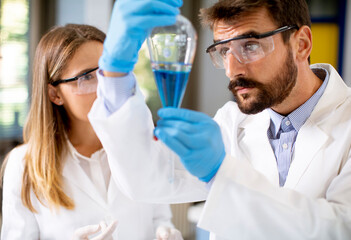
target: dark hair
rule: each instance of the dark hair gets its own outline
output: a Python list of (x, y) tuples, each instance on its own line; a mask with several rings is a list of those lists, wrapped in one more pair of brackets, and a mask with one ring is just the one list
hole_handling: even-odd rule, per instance
[[(208, 26), (212, 29), (216, 21), (221, 20), (230, 23), (238, 20), (248, 14), (253, 13), (262, 8), (266, 8), (273, 22), (279, 27), (290, 25), (295, 25), (299, 27), (306, 25), (311, 27), (311, 21), (306, 0), (220, 0), (210, 8), (200, 10), (200, 18), (203, 25)], [(291, 32), (287, 31), (282, 33), (284, 43), (288, 42)]]

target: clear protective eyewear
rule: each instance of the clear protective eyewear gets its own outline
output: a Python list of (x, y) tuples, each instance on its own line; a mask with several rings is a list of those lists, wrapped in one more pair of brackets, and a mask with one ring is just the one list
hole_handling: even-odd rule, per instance
[(98, 83), (96, 71), (99, 67), (96, 67), (75, 77), (70, 78), (61, 80), (58, 80), (51, 83), (52, 86), (56, 86), (62, 83), (77, 81), (76, 83), (77, 84), (72, 87), (72, 91), (74, 94), (81, 95), (96, 92), (97, 88), (97, 83)]
[(239, 36), (232, 38), (219, 41), (213, 44), (206, 49), (206, 52), (210, 54), (211, 59), (215, 67), (222, 69), (226, 67), (227, 63), (227, 59), (229, 54), (233, 54), (240, 63), (245, 64), (259, 60), (271, 53), (274, 49), (274, 44), (273, 35), (289, 30), (294, 29), (299, 29), (296, 25), (292, 26), (285, 26), (272, 31), (260, 34), (248, 34)]

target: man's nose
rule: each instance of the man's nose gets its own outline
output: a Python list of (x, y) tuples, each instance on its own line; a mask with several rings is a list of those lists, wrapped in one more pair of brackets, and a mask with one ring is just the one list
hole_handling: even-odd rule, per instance
[(225, 62), (225, 67), (226, 75), (229, 79), (233, 79), (238, 76), (241, 75), (245, 75), (245, 64), (241, 63), (234, 55), (232, 52), (228, 53), (227, 58)]

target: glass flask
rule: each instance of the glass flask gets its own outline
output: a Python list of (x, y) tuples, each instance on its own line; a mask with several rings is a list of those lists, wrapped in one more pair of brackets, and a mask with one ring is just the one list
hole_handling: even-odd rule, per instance
[[(174, 107), (179, 108), (181, 104), (184, 95), (195, 54), (197, 41), (197, 34), (191, 22), (182, 15), (178, 15), (175, 24), (173, 25), (162, 27), (157, 27), (153, 29), (147, 39), (147, 43), (150, 55), (151, 64), (155, 79), (160, 99), (163, 107)], [(174, 161), (169, 159), (170, 169), (168, 180), (171, 184), (174, 180)], [(157, 139), (154, 135), (154, 139), (157, 140)]]
[(196, 49), (197, 37), (196, 31), (190, 21), (182, 15), (178, 15), (175, 25), (154, 28), (147, 39), (147, 43), (150, 55), (152, 69), (155, 77), (156, 84), (163, 107), (180, 107), (184, 95), (195, 54)]

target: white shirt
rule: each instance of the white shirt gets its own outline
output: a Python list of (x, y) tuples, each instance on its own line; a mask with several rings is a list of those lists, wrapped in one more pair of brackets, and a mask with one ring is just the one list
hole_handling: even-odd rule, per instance
[(91, 157), (87, 157), (79, 153), (73, 146), (69, 140), (68, 142), (69, 150), (74, 158), (79, 164), (104, 199), (106, 200), (107, 196), (107, 191), (109, 184), (111, 173), (108, 163), (107, 158), (105, 151), (101, 149), (92, 154)]

